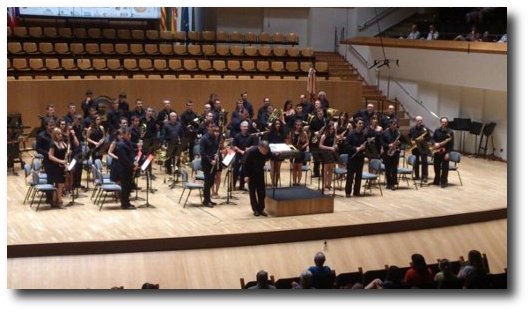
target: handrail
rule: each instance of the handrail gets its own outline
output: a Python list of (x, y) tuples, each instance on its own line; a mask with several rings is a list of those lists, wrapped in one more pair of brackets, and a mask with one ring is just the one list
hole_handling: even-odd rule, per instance
[(361, 25), (357, 25), (357, 29), (358, 31), (362, 31), (366, 28), (381, 20), (383, 18), (397, 9), (396, 7), (391, 7), (386, 9), (382, 12), (373, 17)]
[[(400, 82), (393, 78), (389, 76), (388, 79), (390, 81), (394, 82), (407, 96), (419, 105), (424, 109), (431, 115), (437, 118), (437, 119), (441, 118), (439, 116), (430, 110), (424, 105), (422, 101), (417, 99), (410, 94), (406, 89), (406, 88), (402, 86)], [(403, 103), (402, 101), (399, 102)]]
[(352, 51), (354, 55), (362, 61), (367, 68), (368, 66), (368, 62), (366, 58), (361, 54), (357, 51), (353, 45), (349, 44), (348, 47), (348, 49)]

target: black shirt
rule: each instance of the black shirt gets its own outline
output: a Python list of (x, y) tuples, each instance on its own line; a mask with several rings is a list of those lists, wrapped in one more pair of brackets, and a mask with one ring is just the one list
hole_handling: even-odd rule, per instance
[(182, 138), (183, 134), (183, 130), (180, 122), (173, 123), (169, 122), (164, 125), (163, 132), (163, 136), (166, 143), (172, 142), (179, 142)]
[(268, 153), (264, 155), (260, 152), (258, 147), (256, 146), (250, 149), (245, 153), (244, 160), (244, 164), (243, 168), (245, 177), (256, 177), (263, 176), (264, 172), (264, 166), (267, 161), (273, 157), (273, 155), (269, 149)]
[(210, 162), (214, 159), (219, 147), (219, 138), (215, 138), (208, 133), (207, 133), (201, 137), (200, 144), (200, 155), (203, 162), (205, 161)]
[[(362, 132), (358, 132), (356, 130), (350, 131), (348, 135), (346, 140), (348, 144), (351, 148), (349, 152), (347, 154), (352, 155), (356, 153), (356, 148), (360, 146), (365, 142), (366, 138), (365, 134), (361, 131)], [(364, 151), (360, 151), (356, 154), (359, 158), (360, 156), (364, 157)]]
[(247, 135), (243, 135), (242, 133), (238, 133), (234, 138), (233, 145), (244, 151), (249, 147), (255, 145), (255, 137), (250, 135), (247, 131)]
[(442, 143), (442, 142), (451, 138), (444, 146), (444, 147), (447, 153), (453, 150), (454, 140), (454, 134), (452, 130), (448, 128), (444, 129), (443, 130), (441, 127), (436, 129), (433, 135), (432, 140), (434, 143)]

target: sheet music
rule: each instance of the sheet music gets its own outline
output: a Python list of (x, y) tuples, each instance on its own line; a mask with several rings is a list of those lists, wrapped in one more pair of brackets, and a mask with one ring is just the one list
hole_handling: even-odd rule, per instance
[(235, 156), (235, 150), (231, 149), (228, 149), (227, 152), (226, 156), (223, 159), (222, 164), (227, 167), (228, 167), (234, 158)]
[(150, 154), (143, 163), (140, 170), (145, 171), (153, 159), (155, 157), (151, 154)]
[(76, 163), (77, 162), (75, 158), (73, 159), (72, 160), (67, 168), (68, 171), (71, 171), (74, 167)]
[(283, 143), (273, 143), (269, 144), (272, 154), (273, 153), (279, 152), (280, 154), (285, 153), (289, 153), (296, 152), (297, 150), (294, 146)]

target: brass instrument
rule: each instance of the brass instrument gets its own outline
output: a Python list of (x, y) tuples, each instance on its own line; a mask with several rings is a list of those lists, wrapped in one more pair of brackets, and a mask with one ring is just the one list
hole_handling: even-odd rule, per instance
[(401, 133), (399, 132), (397, 137), (393, 143), (392, 142), (392, 147), (389, 148), (387, 152), (388, 157), (389, 156), (393, 156), (395, 152), (398, 148), (398, 143), (401, 137)]
[(313, 119), (314, 119), (315, 115), (314, 115), (310, 113), (308, 113), (307, 118), (307, 122), (305, 123), (310, 124)]
[(147, 127), (145, 123), (142, 123), (140, 126), (140, 138), (143, 139), (146, 133), (147, 129)]
[(338, 119), (339, 115), (340, 115), (340, 111), (337, 109), (331, 108), (326, 109), (328, 120), (337, 119)]
[(427, 134), (429, 133), (427, 129), (425, 132), (420, 135), (416, 138), (414, 140), (415, 142), (411, 144), (407, 151), (411, 151), (419, 146), (417, 145), (421, 143), (424, 139)]
[(320, 140), (322, 133), (322, 132), (325, 128), (327, 124), (325, 122), (323, 126), (323, 127), (318, 131), (314, 133), (313, 137), (311, 139), (311, 143), (313, 144), (317, 144)]
[(439, 153), (443, 153), (446, 151), (445, 146), (445, 145), (453, 139), (451, 135), (448, 132), (447, 137), (444, 141), (438, 143), (440, 147), (436, 148), (434, 146), (430, 146), (430, 151), (432, 154)]
[(158, 149), (156, 149), (155, 153), (155, 157), (157, 161), (158, 164), (164, 164), (167, 159), (167, 146), (161, 144)]
[(276, 120), (280, 119), (283, 115), (283, 109), (276, 109), (276, 107), (269, 117), (268, 121), (269, 127), (273, 125), (276, 121)]
[[(368, 144), (374, 141), (376, 137), (369, 137), (371, 138), (367, 138), (359, 147), (361, 147), (365, 148), (367, 144)], [(361, 150), (357, 151), (350, 157), (353, 158), (360, 152), (360, 151)]]

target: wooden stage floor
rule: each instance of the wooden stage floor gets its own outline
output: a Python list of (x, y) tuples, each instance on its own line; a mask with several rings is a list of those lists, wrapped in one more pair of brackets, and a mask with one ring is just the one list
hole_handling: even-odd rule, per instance
[[(506, 163), (471, 157), (463, 157), (459, 167), (464, 186), (460, 186), (457, 172), (449, 172), (449, 186), (444, 189), (434, 186), (419, 187), (416, 191), (411, 181), (409, 188), (405, 181), (400, 181), (400, 188), (395, 191), (383, 189), (383, 197), (375, 187), (363, 197), (345, 198), (343, 190), (338, 190), (335, 197), (333, 213), (283, 217), (256, 217), (252, 214), (247, 193), (239, 191), (233, 192), (232, 204), (226, 204), (226, 199), (213, 199), (219, 204), (213, 208), (201, 207), (198, 191), (193, 191), (185, 208), (178, 201), (182, 191), (180, 185), (172, 190), (165, 181), (169, 176), (162, 173), (157, 165), (154, 172), (159, 178), (154, 182), (155, 194), (149, 194), (149, 202), (157, 208), (139, 208), (135, 210), (120, 210), (119, 203), (107, 202), (101, 211), (89, 199), (91, 192), (80, 192), (81, 196), (75, 201), (84, 204), (62, 209), (51, 209), (46, 205), (36, 212), (34, 207), (22, 203), (27, 188), (22, 171), (16, 176), (9, 172), (7, 178), (7, 229), (8, 257), (125, 252), (224, 247), (343, 237), (427, 228), (506, 218), (508, 203), (507, 192), (508, 184)], [(289, 184), (288, 163), (284, 162), (282, 176), (283, 185)], [(221, 183), (220, 197), (226, 196), (226, 187)], [(145, 189), (145, 179), (139, 179), (139, 186)], [(138, 196), (145, 198), (145, 190), (138, 191)], [(143, 204), (144, 200), (132, 201), (137, 206)], [(313, 179), (312, 188), (316, 188), (317, 179)], [(432, 181), (433, 173), (431, 167), (430, 176)]]

